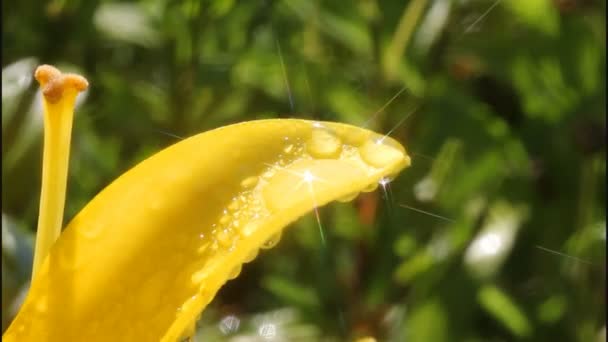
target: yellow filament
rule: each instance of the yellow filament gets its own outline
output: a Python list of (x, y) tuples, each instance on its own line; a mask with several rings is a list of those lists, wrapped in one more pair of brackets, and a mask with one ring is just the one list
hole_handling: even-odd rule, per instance
[(39, 216), (34, 256), (33, 277), (48, 254), (51, 247), (57, 239), (61, 231), (65, 199), (69, 159), (69, 153), (75, 100), (79, 91), (85, 90), (88, 86), (88, 82), (81, 76), (69, 74), (63, 74), (52, 66), (42, 65), (35, 71), (35, 76), (41, 86), (43, 97), (44, 121), (44, 138), (42, 184)]

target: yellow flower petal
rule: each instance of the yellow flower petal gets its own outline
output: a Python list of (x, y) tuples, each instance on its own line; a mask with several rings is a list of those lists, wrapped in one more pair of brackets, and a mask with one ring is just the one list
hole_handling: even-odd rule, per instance
[(35, 279), (23, 307), (3, 338), (10, 341), (175, 341), (192, 323), (226, 281), (235, 277), (244, 262), (250, 261), (260, 248), (273, 246), (284, 227), (317, 206), (357, 193), (386, 177), (392, 177), (411, 163), (404, 149), (395, 141), (367, 130), (343, 124), (290, 119), (277, 119), (246, 122), (217, 129), (184, 140), (154, 155), (121, 176), (98, 195), (77, 215), (54, 246)]

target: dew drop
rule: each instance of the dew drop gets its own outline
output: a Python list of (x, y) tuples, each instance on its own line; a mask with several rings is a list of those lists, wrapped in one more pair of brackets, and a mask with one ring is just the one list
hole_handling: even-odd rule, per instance
[(233, 200), (233, 202), (228, 205), (227, 209), (232, 212), (234, 212), (238, 210), (239, 208), (239, 202), (237, 200)]
[(333, 133), (326, 129), (321, 127), (317, 127), (312, 131), (312, 135), (310, 139), (307, 144), (307, 150), (311, 156), (318, 158), (333, 158), (338, 157), (341, 151), (342, 143), (339, 138), (334, 135)]
[(254, 176), (252, 176), (245, 179), (241, 182), (241, 187), (245, 189), (248, 189), (254, 187), (258, 182), (258, 177)]
[(216, 238), (219, 244), (224, 247), (229, 247), (232, 245), (233, 241), (233, 235), (230, 229), (222, 229), (217, 233)]
[(359, 194), (360, 193), (354, 192), (356, 193), (352, 193), (337, 199), (338, 202), (340, 202), (344, 203), (349, 202), (355, 199)]
[(406, 160), (406, 157), (402, 151), (395, 147), (390, 145), (389, 141), (385, 139), (379, 139), (375, 141), (369, 140), (359, 149), (362, 159), (368, 164), (374, 167), (379, 168), (386, 167), (397, 163), (403, 160)]
[(225, 226), (226, 226), (230, 223), (231, 219), (232, 218), (228, 215), (225, 215), (221, 217), (219, 221), (220, 225)]
[(205, 280), (207, 279), (209, 271), (205, 268), (195, 272), (191, 277), (191, 280), (193, 284), (200, 284)]
[(281, 238), (281, 232), (279, 232), (269, 238), (261, 247), (263, 249), (268, 249), (272, 248), (277, 245)]
[(235, 266), (230, 273), (228, 279), (229, 280), (235, 279), (240, 274), (242, 269), (242, 265), (237, 265), (239, 266)]
[(241, 236), (246, 237), (252, 235), (259, 226), (259, 224), (254, 222), (250, 222), (238, 230)]
[(204, 244), (197, 249), (197, 253), (200, 254), (204, 254), (207, 250), (209, 246), (209, 243), (206, 243)]
[(294, 151), (294, 146), (293, 144), (289, 144), (284, 147), (283, 151), (288, 154)]
[(210, 249), (213, 251), (217, 251), (219, 247), (218, 241), (216, 240), (215, 239), (211, 245), (210, 244)]
[[(179, 316), (184, 315), (188, 315), (192, 312), (193, 306), (195, 306), (199, 296), (197, 293), (186, 300), (176, 311), (176, 315)], [(196, 328), (196, 321), (194, 321), (186, 327), (181, 336), (179, 340), (181, 341), (184, 337), (187, 338), (193, 336), (195, 332)]]
[(273, 169), (270, 169), (268, 170), (262, 174), (262, 177), (267, 179), (272, 177), (277, 172)]
[(252, 261), (256, 258), (258, 254), (258, 250), (256, 249), (255, 249), (248, 253), (244, 260), (244, 263), (248, 263)]

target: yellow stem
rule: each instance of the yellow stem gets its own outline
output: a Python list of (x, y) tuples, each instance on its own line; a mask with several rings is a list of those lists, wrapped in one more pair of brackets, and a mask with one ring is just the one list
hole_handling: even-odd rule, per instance
[(404, 10), (396, 31), (385, 55), (384, 66), (386, 77), (391, 80), (396, 78), (397, 73), (400, 60), (404, 54), (409, 41), (413, 33), (419, 19), (422, 15), (427, 4), (427, 0), (412, 0)]
[(34, 255), (33, 276), (43, 263), (49, 251), (61, 232), (65, 199), (72, 125), (76, 95), (81, 91), (87, 88), (88, 84), (84, 78), (77, 75), (63, 74), (55, 68), (47, 65), (43, 65), (37, 68), (35, 76), (41, 86), (43, 95), (44, 123), (45, 130), (44, 137), (42, 183), (39, 217)]

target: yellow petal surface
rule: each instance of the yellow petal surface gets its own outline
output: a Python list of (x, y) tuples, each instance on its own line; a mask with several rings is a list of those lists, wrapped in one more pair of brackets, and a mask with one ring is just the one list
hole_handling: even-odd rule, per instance
[(243, 263), (251, 260), (259, 248), (272, 246), (284, 227), (316, 207), (340, 198), (350, 197), (386, 177), (393, 177), (411, 162), (404, 148), (394, 140), (357, 127), (336, 123), (288, 119), (277, 119), (246, 122), (220, 128), (188, 138), (152, 156), (121, 176), (100, 193), (73, 219), (52, 249), (35, 278), (21, 310), (3, 337), (3, 341), (175, 341), (194, 321), (224, 283), (237, 276)]

